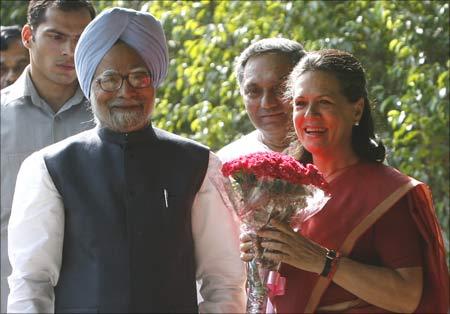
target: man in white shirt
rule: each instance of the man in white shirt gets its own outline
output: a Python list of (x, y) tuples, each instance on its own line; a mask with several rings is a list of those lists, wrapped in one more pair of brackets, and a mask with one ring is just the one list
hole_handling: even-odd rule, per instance
[(221, 148), (217, 153), (221, 161), (225, 162), (243, 155), (256, 152), (271, 151), (283, 152), (289, 145), (288, 132), (293, 131), (292, 120), (292, 108), (291, 103), (283, 98), (283, 84), (288, 75), (296, 64), (305, 54), (302, 45), (294, 41), (283, 38), (267, 38), (256, 42), (247, 47), (236, 60), (235, 71), (247, 113), (256, 130)]
[(27, 156), (44, 147), (94, 126), (88, 102), (79, 87), (74, 66), (74, 53), (75, 45), (84, 28), (95, 16), (95, 11), (91, 3), (85, 0), (54, 0), (31, 0), (28, 7), (28, 23), (22, 28), (22, 42), (28, 51), (31, 62), (13, 84), (1, 90), (1, 247), (1, 313), (6, 312), (8, 289), (7, 277), (12, 273), (8, 258), (7, 230), (16, 178), (20, 165)]
[[(192, 141), (152, 127), (150, 120), (154, 105), (156, 89), (167, 75), (168, 53), (164, 33), (160, 23), (150, 14), (122, 8), (114, 8), (102, 12), (83, 32), (75, 52), (75, 64), (82, 91), (90, 99), (97, 124), (95, 129), (81, 133), (33, 154), (23, 162), (18, 176), (9, 228), (9, 251), (13, 272), (9, 278), (10, 292), (8, 307), (9, 312), (133, 313), (202, 312), (240, 313), (245, 311), (245, 271), (239, 256), (239, 231), (224, 189), (225, 178), (220, 174), (221, 162), (205, 147)], [(197, 305), (195, 279), (202, 279), (201, 293), (204, 301)]]

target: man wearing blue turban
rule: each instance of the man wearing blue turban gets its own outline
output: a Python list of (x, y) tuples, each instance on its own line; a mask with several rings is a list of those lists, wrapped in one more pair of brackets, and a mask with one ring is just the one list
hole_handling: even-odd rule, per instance
[[(238, 229), (225, 190), (225, 179), (218, 173), (221, 165), (217, 157), (202, 145), (153, 127), (151, 121), (156, 89), (166, 76), (168, 64), (167, 46), (161, 23), (150, 14), (122, 8), (113, 8), (102, 13), (90, 23), (81, 36), (75, 51), (76, 69), (83, 92), (90, 99), (97, 127), (36, 152), (24, 161), (18, 176), (9, 228), (9, 252), (13, 271), (9, 279), (8, 312), (22, 313), (53, 312), (87, 313), (210, 312), (235, 313), (244, 312), (244, 269), (239, 257)], [(197, 304), (196, 279), (201, 283), (203, 302)]]

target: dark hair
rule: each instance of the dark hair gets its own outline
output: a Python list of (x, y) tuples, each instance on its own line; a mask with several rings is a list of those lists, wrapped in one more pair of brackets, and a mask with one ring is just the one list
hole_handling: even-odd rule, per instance
[(88, 10), (92, 19), (95, 19), (96, 13), (91, 1), (87, 0), (30, 0), (28, 7), (27, 18), (27, 23), (33, 27), (33, 28), (37, 28), (45, 19), (45, 13), (48, 8), (56, 8), (63, 11), (74, 11), (84, 9), (84, 8)]
[(7, 50), (10, 43), (15, 40), (21, 40), (21, 27), (18, 25), (15, 25), (11, 26), (0, 26), (0, 50), (3, 51)]
[[(381, 141), (376, 138), (374, 131), (374, 123), (371, 111), (371, 105), (368, 96), (365, 73), (363, 66), (353, 55), (347, 52), (333, 49), (324, 49), (307, 53), (292, 71), (288, 79), (286, 96), (292, 101), (294, 83), (297, 78), (304, 73), (310, 71), (321, 71), (326, 72), (334, 76), (340, 84), (341, 92), (351, 103), (363, 98), (364, 102), (363, 112), (358, 126), (354, 125), (352, 131), (352, 148), (359, 158), (365, 161), (376, 162), (383, 162), (385, 158), (385, 148)], [(312, 163), (312, 154), (300, 145), (299, 160), (303, 163)]]
[(276, 53), (285, 54), (291, 62), (293, 67), (305, 54), (303, 46), (299, 43), (295, 41), (284, 38), (266, 38), (253, 43), (242, 52), (236, 60), (235, 65), (235, 71), (238, 81), (239, 86), (243, 79), (244, 69), (246, 64), (250, 58), (254, 56), (259, 55), (266, 53)]

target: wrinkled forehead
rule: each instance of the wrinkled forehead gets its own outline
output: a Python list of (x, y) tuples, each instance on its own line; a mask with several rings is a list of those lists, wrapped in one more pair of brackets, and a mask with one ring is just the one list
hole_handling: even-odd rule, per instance
[(250, 57), (245, 66), (244, 71), (242, 86), (251, 85), (262, 85), (266, 86), (279, 84), (287, 78), (293, 67), (292, 63), (286, 54), (274, 52), (266, 52), (266, 53), (257, 55)]

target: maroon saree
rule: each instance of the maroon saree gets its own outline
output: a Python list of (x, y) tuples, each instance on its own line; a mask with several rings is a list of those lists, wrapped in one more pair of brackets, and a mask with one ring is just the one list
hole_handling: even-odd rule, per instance
[[(416, 206), (408, 206), (411, 215), (424, 241), (423, 256), (424, 280), (422, 299), (416, 311), (418, 313), (447, 313), (449, 305), (449, 275), (445, 260), (445, 251), (442, 237), (437, 219), (435, 215), (430, 192), (426, 185), (402, 174), (393, 168), (373, 163), (359, 163), (348, 170), (330, 183), (331, 198), (322, 211), (311, 218), (304, 223), (301, 231), (303, 235), (328, 248), (338, 250), (346, 257), (351, 253), (356, 241), (387, 212), (391, 209), (393, 205), (403, 197), (408, 194), (408, 202)], [(331, 282), (327, 278), (321, 277), (314, 273), (306, 272), (287, 265), (283, 264), (280, 271), (282, 275), (287, 278), (285, 295), (276, 297), (275, 302), (279, 313), (312, 313), (317, 311), (322, 297)], [(387, 311), (366, 303), (359, 299), (348, 300), (347, 308), (336, 308), (336, 312), (359, 313), (378, 313)]]

